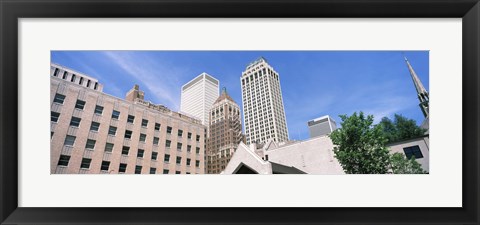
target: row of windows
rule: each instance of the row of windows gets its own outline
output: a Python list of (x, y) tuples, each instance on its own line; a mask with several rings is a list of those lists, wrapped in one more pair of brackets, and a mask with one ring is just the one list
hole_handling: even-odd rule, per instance
[[(59, 75), (59, 69), (57, 68), (56, 67), (53, 75), (54, 77), (58, 77)], [(71, 74), (73, 75), (70, 78), (70, 82), (76, 82), (76, 78), (77, 78), (75, 74)], [(66, 71), (64, 71), (62, 77), (62, 79), (67, 80), (68, 72)], [(84, 78), (80, 76), (79, 82), (78, 83), (79, 85), (83, 85), (84, 82)], [(91, 80), (87, 79), (86, 87), (90, 87), (92, 82)], [(96, 90), (97, 90), (98, 86), (98, 82), (95, 82), (94, 85), (93, 89)]]
[[(68, 135), (67, 134), (64, 143), (64, 145), (69, 146), (74, 146), (76, 138), (76, 136)], [(96, 141), (91, 139), (87, 139), (87, 142), (85, 148), (90, 149), (95, 149)], [(113, 150), (114, 144), (112, 143), (106, 143), (105, 147), (105, 151), (108, 152), (112, 152)], [(122, 154), (127, 155), (130, 147), (126, 146), (124, 146), (123, 145)], [(181, 152), (183, 144), (179, 142), (177, 142), (177, 150)], [(171, 147), (171, 142), (170, 140), (166, 140), (166, 147), (169, 148)], [(159, 138), (155, 137), (154, 140), (154, 144), (158, 146)], [(187, 152), (191, 152), (191, 145), (187, 145)], [(196, 154), (200, 154), (200, 147), (196, 147)], [(140, 141), (144, 141), (146, 134), (145, 136), (141, 136)]]
[[(58, 165), (61, 166), (68, 166), (71, 156), (67, 155), (60, 155), (60, 160), (59, 158)], [(90, 158), (82, 158), (81, 164), (80, 167), (82, 169), (89, 169), (92, 161)], [(109, 171), (111, 162), (109, 161), (102, 161), (101, 166), (101, 171)], [(119, 166), (119, 173), (125, 173), (128, 165), (124, 163), (120, 163)], [(142, 168), (142, 166), (136, 165), (135, 168), (135, 174), (141, 174)], [(150, 174), (155, 174), (156, 172), (156, 168), (152, 167), (150, 167)], [(169, 170), (164, 168), (163, 173), (164, 174), (168, 174)], [(199, 167), (200, 164), (198, 160), (196, 160), (196, 167)], [(190, 165), (190, 159), (187, 159), (187, 165)], [(176, 170), (176, 174), (180, 174), (181, 172)], [(178, 156), (177, 158), (177, 164), (178, 162)], [(189, 174), (189, 172), (186, 173)], [(180, 160), (181, 162), (181, 157)]]
[[(57, 93), (54, 98), (54, 102), (56, 103), (63, 104), (66, 96), (61, 94)], [(81, 100), (77, 100), (75, 106), (76, 110), (77, 109), (83, 110), (85, 106), (86, 102)], [(103, 106), (96, 105), (95, 110), (95, 114), (103, 115)], [(119, 119), (120, 115), (120, 111), (114, 110), (112, 112), (112, 118), (115, 119)], [(52, 121), (56, 122), (58, 121), (59, 113), (53, 112), (52, 113)], [(127, 122), (129, 123), (133, 123), (135, 118), (133, 115), (128, 115)], [(149, 121), (145, 119), (142, 119), (142, 127), (147, 127)], [(156, 122), (154, 128), (157, 132), (158, 131), (160, 130), (161, 124), (157, 123)], [(167, 134), (171, 134), (172, 132), (172, 127), (168, 126), (167, 127)], [(177, 135), (180, 137), (184, 136), (183, 135), (183, 130), (179, 129)], [(192, 138), (192, 133), (188, 132), (187, 134), (187, 138), (190, 139)], [(196, 141), (200, 141), (200, 135), (196, 135)]]

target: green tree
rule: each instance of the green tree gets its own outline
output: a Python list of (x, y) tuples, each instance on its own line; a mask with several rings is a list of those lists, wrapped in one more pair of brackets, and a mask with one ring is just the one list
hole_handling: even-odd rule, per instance
[(396, 141), (419, 137), (425, 134), (426, 130), (417, 126), (415, 120), (409, 119), (401, 115), (395, 114), (394, 117), (394, 121), (384, 116), (381, 121), (378, 125), (381, 126), (385, 137), (387, 139), (387, 143), (395, 142)]
[(390, 168), (392, 173), (397, 174), (423, 174), (428, 173), (422, 169), (420, 164), (417, 162), (413, 156), (409, 159), (407, 159), (404, 155), (404, 154), (399, 153), (395, 153), (391, 155), (390, 160)]
[(363, 112), (355, 113), (349, 117), (346, 115), (339, 115), (342, 120), (340, 128), (332, 132), (330, 136), (334, 145), (336, 145), (333, 150), (335, 155), (345, 172), (349, 174), (383, 174), (388, 172), (390, 158), (388, 149), (385, 146), (386, 140), (383, 135), (383, 131), (381, 126), (373, 126), (373, 116), (371, 115), (365, 116)]

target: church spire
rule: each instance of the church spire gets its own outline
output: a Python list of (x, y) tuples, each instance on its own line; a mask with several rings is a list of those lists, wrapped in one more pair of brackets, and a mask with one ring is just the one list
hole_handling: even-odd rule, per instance
[(413, 68), (406, 57), (404, 57), (405, 61), (407, 65), (413, 82), (415, 86), (420, 103), (419, 105), (425, 117), (429, 117), (429, 95), (427, 91), (424, 87), (414, 70)]

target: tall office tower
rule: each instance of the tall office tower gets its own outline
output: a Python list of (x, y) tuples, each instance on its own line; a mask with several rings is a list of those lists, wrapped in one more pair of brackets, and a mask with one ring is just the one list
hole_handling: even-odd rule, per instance
[(206, 151), (207, 157), (207, 173), (212, 174), (218, 174), (223, 171), (233, 155), (240, 142), (243, 141), (242, 129), (240, 113), (240, 107), (235, 102), (227, 93), (226, 89), (224, 88), (220, 96), (213, 105), (210, 111), (210, 117), (209, 136), (207, 139), (207, 147)]
[(213, 77), (206, 73), (203, 73), (198, 76), (184, 85), (182, 86), (181, 97), (181, 104), (180, 111), (192, 116), (196, 117), (202, 121), (203, 125), (208, 126), (209, 124), (209, 115), (210, 109), (215, 101), (219, 96), (219, 81)]
[(429, 95), (422, 83), (415, 72), (413, 68), (406, 57), (404, 58), (411, 76), (413, 82), (417, 92), (417, 96), (420, 102), (420, 104), (419, 105), (425, 117), (428, 118), (429, 114)]
[(102, 86), (95, 79), (72, 70), (55, 64), (51, 64), (50, 90), (51, 118), (51, 150), (50, 161), (52, 174), (199, 174), (203, 174), (205, 170), (205, 151), (204, 144), (205, 127), (200, 120), (172, 111), (161, 105), (157, 105), (144, 100), (138, 93), (142, 93), (137, 85), (127, 95), (128, 101), (101, 92)]
[(309, 132), (310, 134), (310, 138), (327, 135), (328, 134), (332, 132), (336, 129), (337, 129), (336, 122), (329, 116), (327, 115), (308, 121)]
[(267, 62), (262, 56), (259, 59), (249, 64), (241, 76), (242, 98), (245, 132), (247, 144), (254, 143), (264, 143), (270, 139), (272, 139), (277, 142), (281, 142), (288, 141), (288, 133), (282, 95), (281, 91), (279, 75)]

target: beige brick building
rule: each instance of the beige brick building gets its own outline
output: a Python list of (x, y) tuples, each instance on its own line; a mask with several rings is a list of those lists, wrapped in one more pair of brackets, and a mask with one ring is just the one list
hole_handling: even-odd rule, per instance
[(241, 141), (245, 142), (242, 132), (242, 127), (240, 115), (240, 108), (235, 102), (227, 93), (225, 88), (224, 88), (220, 97), (216, 100), (211, 108), (209, 115), (210, 126), (209, 127), (209, 136), (207, 140), (207, 173), (212, 174), (219, 174), (227, 165)]
[(130, 174), (205, 174), (205, 133), (206, 127), (198, 120), (170, 110), (164, 106), (154, 104), (143, 100), (143, 93), (136, 84), (127, 96), (129, 101), (114, 97), (102, 92), (103, 86), (95, 79), (88, 76), (52, 63), (51, 66), (51, 174), (95, 174), (106, 173), (117, 174), (121, 173)]

